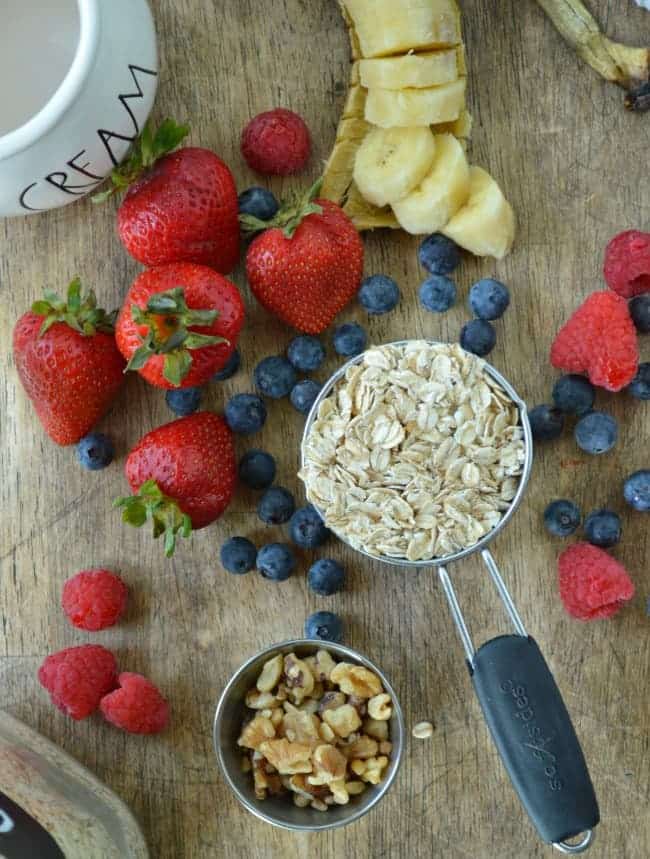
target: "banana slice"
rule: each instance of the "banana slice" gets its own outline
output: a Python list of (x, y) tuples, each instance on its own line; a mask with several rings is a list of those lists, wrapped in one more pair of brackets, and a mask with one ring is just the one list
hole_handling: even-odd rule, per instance
[(407, 88), (425, 88), (436, 86), (456, 80), (459, 76), (459, 56), (456, 48), (442, 51), (419, 54), (408, 54), (403, 56), (360, 60), (359, 66), (361, 85), (367, 88), (378, 88), (392, 90)]
[(385, 128), (394, 127), (425, 126), (457, 120), (465, 105), (466, 78), (461, 78), (455, 81), (436, 87), (421, 89), (412, 88), (399, 90), (375, 89), (368, 90), (365, 108), (365, 118), (372, 124)]
[(382, 207), (400, 200), (416, 188), (430, 169), (435, 155), (435, 139), (429, 128), (414, 127), (410, 128), (375, 128), (370, 131), (359, 147), (354, 166), (353, 177), (363, 197), (369, 202), (377, 206)]
[(510, 250), (514, 241), (515, 229), (515, 217), (512, 208), (505, 198), (498, 184), (486, 171), (478, 167), (470, 167), (470, 194), (467, 202), (440, 232), (477, 256), (492, 256), (501, 260)]
[(434, 134), (449, 133), (453, 135), (462, 142), (466, 142), (471, 136), (473, 121), (472, 115), (464, 108), (457, 119), (451, 122), (434, 125), (432, 129)]
[(425, 177), (419, 187), (400, 201), (393, 203), (393, 211), (402, 228), (412, 234), (428, 234), (440, 231), (450, 219), (467, 201), (470, 193), (470, 171), (466, 156), (462, 146), (451, 134), (435, 135), (436, 149), (434, 160), (430, 171)]
[(349, 18), (353, 23), (362, 56), (368, 58), (404, 53), (412, 50), (437, 48), (457, 45), (461, 42), (460, 14), (454, 0), (343, 0)]

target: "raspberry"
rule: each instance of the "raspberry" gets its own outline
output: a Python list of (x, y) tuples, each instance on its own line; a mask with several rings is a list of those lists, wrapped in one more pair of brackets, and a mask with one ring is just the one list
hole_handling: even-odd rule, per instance
[(278, 108), (258, 115), (249, 122), (242, 133), (241, 150), (244, 158), (250, 168), (264, 175), (289, 175), (299, 172), (305, 165), (310, 155), (311, 145), (309, 130), (301, 117), (293, 112), (282, 108)]
[(67, 617), (75, 627), (90, 631), (98, 631), (114, 625), (122, 614), (126, 606), (128, 591), (127, 587), (120, 577), (106, 569), (92, 569), (80, 572), (65, 582), (62, 595), (62, 606)]
[(646, 233), (635, 230), (629, 230), (619, 234), (612, 239), (606, 247), (604, 264), (604, 276), (608, 285), (612, 290), (625, 298), (631, 298), (650, 291), (650, 233)]
[(601, 548), (583, 542), (572, 545), (561, 554), (559, 560), (559, 585), (561, 598), (568, 613), (573, 617), (583, 620), (588, 620), (612, 617), (634, 594), (634, 586), (625, 568), (617, 561)]
[(618, 391), (627, 386), (635, 376), (638, 368), (639, 355), (636, 331), (625, 300), (612, 292), (605, 290), (591, 294), (559, 331), (551, 348), (551, 361), (554, 366), (571, 373), (586, 373), (593, 384), (611, 391)]
[(66, 714), (77, 720), (87, 717), (98, 708), (103, 697), (116, 686), (117, 674), (117, 666), (115, 658), (111, 652), (99, 645), (85, 645), (66, 649), (47, 657), (39, 669), (38, 676), (39, 682), (50, 694), (53, 703)]
[(168, 704), (156, 687), (143, 676), (135, 673), (126, 672), (120, 674), (118, 680), (120, 688), (102, 698), (100, 706), (104, 717), (114, 725), (130, 733), (145, 734), (157, 733), (163, 730), (168, 723), (169, 709)]

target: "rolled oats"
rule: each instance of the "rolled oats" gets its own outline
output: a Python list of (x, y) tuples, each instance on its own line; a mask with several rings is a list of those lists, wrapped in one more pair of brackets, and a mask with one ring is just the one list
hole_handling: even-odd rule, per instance
[(516, 493), (526, 454), (518, 409), (509, 396), (485, 370), (485, 362), (455, 345), (410, 341), (405, 344), (374, 347), (365, 352), (360, 363), (351, 366), (329, 397), (321, 404), (304, 446), (304, 463), (299, 475), (305, 483), (308, 499), (322, 511), (326, 524), (354, 547), (375, 555), (418, 561), (444, 556), (474, 545), (496, 527)]
[[(251, 773), (255, 795), (258, 799), (285, 794), (298, 807), (326, 811), (330, 806), (347, 804), (351, 798), (362, 793), (369, 784), (379, 784), (387, 767), (392, 748), (389, 738), (389, 721), (392, 704), (377, 675), (364, 667), (344, 662), (336, 663), (329, 651), (321, 650), (314, 655), (300, 659), (292, 652), (283, 657), (280, 653), (265, 663), (256, 684), (245, 696), (246, 705), (254, 712), (253, 718), (243, 724), (238, 743), (246, 752), (242, 759), (242, 771)], [(394, 516), (407, 515), (404, 507), (397, 503), (390, 508)]]

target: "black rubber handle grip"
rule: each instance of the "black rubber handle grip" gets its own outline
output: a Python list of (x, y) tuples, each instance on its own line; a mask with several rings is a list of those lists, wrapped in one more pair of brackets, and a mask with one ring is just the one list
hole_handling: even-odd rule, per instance
[(569, 715), (553, 677), (537, 644), (532, 638), (518, 635), (503, 635), (487, 642), (475, 653), (472, 680), (492, 736), (518, 795), (543, 840), (550, 843), (563, 841), (596, 826), (600, 820), (598, 804), (583, 754)]

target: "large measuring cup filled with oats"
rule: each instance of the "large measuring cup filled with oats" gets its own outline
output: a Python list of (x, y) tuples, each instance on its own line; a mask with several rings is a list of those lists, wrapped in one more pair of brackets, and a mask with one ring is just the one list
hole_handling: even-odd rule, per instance
[(115, 794), (86, 769), (48, 740), (0, 709), (0, 859), (147, 859), (149, 854), (142, 834), (132, 814)]
[[(371, 348), (348, 362), (325, 384), (308, 417), (302, 442), (300, 475), (308, 496), (330, 529), (347, 544), (373, 560), (401, 566), (435, 566), (463, 645), (472, 682), (494, 741), (518, 795), (543, 840), (567, 855), (582, 852), (590, 846), (599, 817), (597, 800), (578, 739), (560, 693), (537, 643), (527, 632), (487, 545), (512, 518), (525, 492), (532, 465), (533, 445), (526, 407), (509, 383), (489, 364), (455, 345), (426, 341), (402, 341)], [(448, 565), (479, 552), (515, 631), (497, 637), (475, 649), (449, 575)]]

